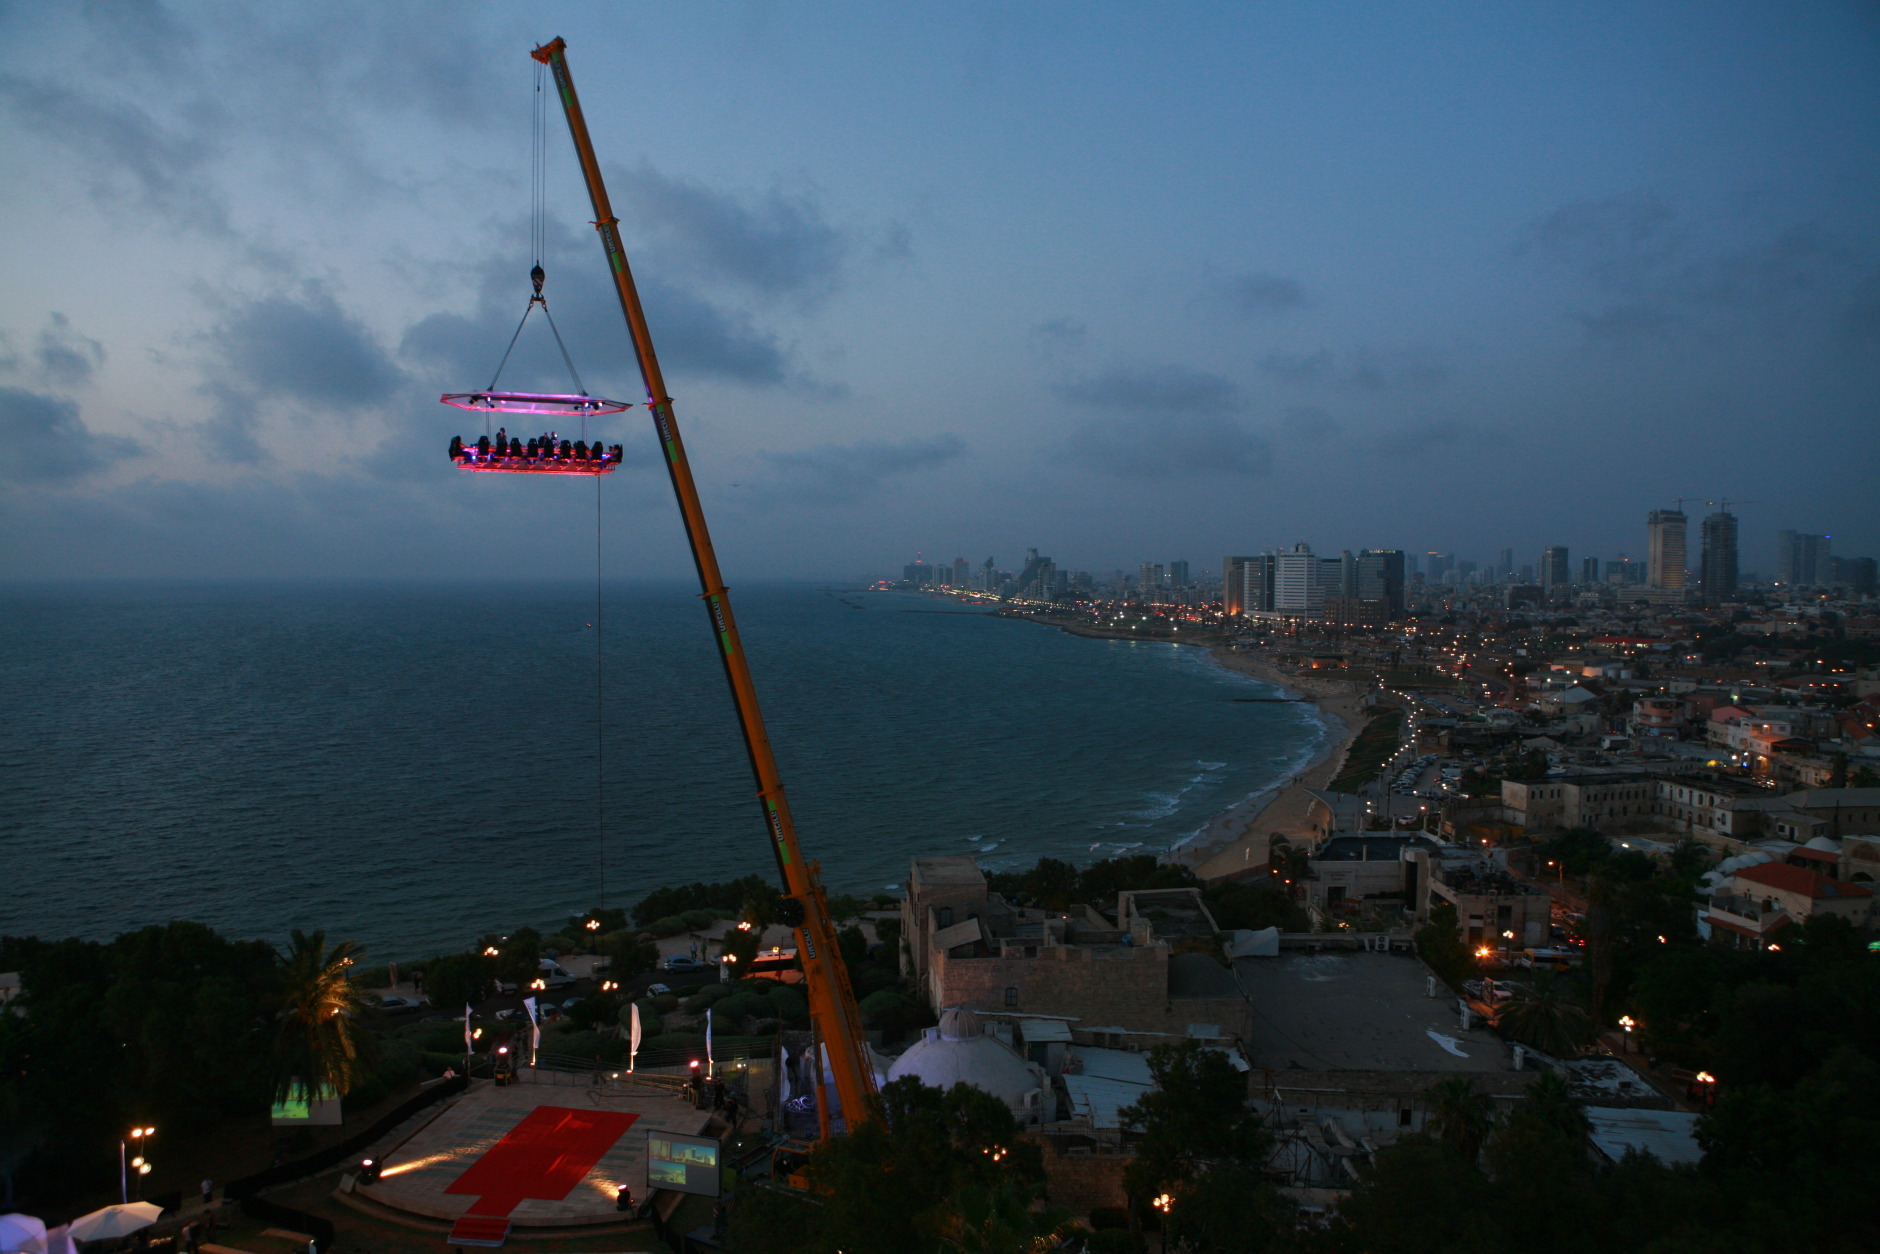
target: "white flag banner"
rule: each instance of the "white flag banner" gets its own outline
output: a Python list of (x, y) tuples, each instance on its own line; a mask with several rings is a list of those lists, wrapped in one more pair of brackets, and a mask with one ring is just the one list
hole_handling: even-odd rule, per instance
[(536, 1021), (538, 1016), (537, 1011), (537, 1001), (534, 997), (524, 998), (523, 1004), (532, 1022)]
[(629, 1038), (630, 1047), (629, 1072), (633, 1070), (638, 1051), (642, 1038), (642, 1028), (640, 1011), (636, 1002), (631, 1005), (630, 1032)]
[(474, 1038), (471, 1023), (472, 1010), (470, 1004), (466, 1002), (464, 1017), (464, 1039), (466, 1054), (474, 1053)]
[(707, 1057), (707, 1076), (710, 1077), (713, 1073), (713, 1056), (712, 1052), (713, 1036), (713, 1016), (712, 1009), (708, 1007), (707, 1014), (705, 1036), (705, 1046)]

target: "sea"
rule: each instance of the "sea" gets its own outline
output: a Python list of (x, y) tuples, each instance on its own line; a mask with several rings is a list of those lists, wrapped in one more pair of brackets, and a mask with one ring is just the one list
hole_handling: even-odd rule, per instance
[[(776, 872), (714, 641), (697, 590), (675, 584), (171, 585), (9, 586), (0, 599), (0, 934), (97, 938), (176, 919), (198, 920), (229, 936), (279, 941), (295, 928), (361, 941), (374, 960), (410, 960), (462, 948), (486, 932), (556, 924), (594, 905), (630, 905), (657, 886)], [(1218, 666), (1205, 648), (1080, 637), (923, 594), (779, 584), (734, 587), (733, 601), (802, 844), (832, 892), (898, 892), (914, 855), (973, 854), (987, 870), (1021, 869), (1045, 855), (1076, 862), (1177, 848), (1222, 810), (1281, 781), (1319, 752), (1329, 734), (1312, 705), (1272, 702), (1273, 687)]]

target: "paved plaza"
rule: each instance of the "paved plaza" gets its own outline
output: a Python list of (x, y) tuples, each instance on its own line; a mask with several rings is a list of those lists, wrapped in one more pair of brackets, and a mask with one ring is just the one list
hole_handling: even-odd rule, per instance
[(616, 1188), (626, 1183), (636, 1200), (647, 1195), (646, 1153), (649, 1130), (698, 1135), (710, 1121), (710, 1114), (658, 1089), (622, 1086), (597, 1087), (522, 1083), (501, 1089), (483, 1080), (385, 1156), (381, 1180), (356, 1187), (357, 1193), (383, 1205), (430, 1218), (453, 1221), (482, 1204), (481, 1214), (491, 1209), (476, 1193), (448, 1191), (462, 1179), (467, 1188), (499, 1167), (505, 1176), (513, 1170), (493, 1155), (479, 1173), (473, 1170), (485, 1155), (513, 1132), (524, 1138), (532, 1128), (566, 1126), (579, 1133), (569, 1138), (569, 1153), (585, 1150), (581, 1163), (599, 1154), (577, 1181), (565, 1161), (544, 1160), (540, 1173), (529, 1169), (530, 1179), (510, 1181), (505, 1214), (518, 1227), (617, 1223)]
[(1461, 1029), (1456, 999), (1438, 981), (1436, 998), (1429, 995), (1428, 973), (1421, 963), (1405, 956), (1365, 952), (1286, 953), (1276, 958), (1246, 958), (1235, 961), (1234, 969), (1253, 1005), (1253, 1036), (1246, 1051), (1254, 1068), (1319, 1070), (1479, 1072), (1506, 1071), (1512, 1064), (1505, 1045), (1489, 1031)]

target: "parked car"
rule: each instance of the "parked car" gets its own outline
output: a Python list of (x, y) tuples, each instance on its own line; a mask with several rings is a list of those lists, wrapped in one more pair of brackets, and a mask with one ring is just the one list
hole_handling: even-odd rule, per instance
[(387, 996), (380, 999), (377, 1004), (377, 1008), (382, 1011), (399, 1011), (419, 1009), (424, 1004), (421, 1000), (396, 996)]
[(708, 970), (709, 964), (686, 955), (672, 955), (661, 961), (661, 969), (672, 972), (688, 972)]
[(670, 994), (672, 990), (669, 986), (663, 983), (654, 983), (649, 985), (646, 991), (647, 996), (651, 996), (655, 997)]

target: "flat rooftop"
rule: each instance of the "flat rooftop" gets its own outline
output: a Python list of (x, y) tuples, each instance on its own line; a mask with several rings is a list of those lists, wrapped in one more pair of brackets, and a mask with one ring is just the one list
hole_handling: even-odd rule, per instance
[(1436, 999), (1427, 995), (1427, 969), (1406, 956), (1362, 952), (1288, 953), (1276, 958), (1242, 958), (1233, 965), (1253, 1004), (1253, 1033), (1245, 1051), (1253, 1068), (1279, 1070), (1431, 1072), (1496, 1072), (1508, 1070), (1512, 1061), (1500, 1040), (1484, 1029), (1461, 1030), (1454, 996), (1438, 982)]

